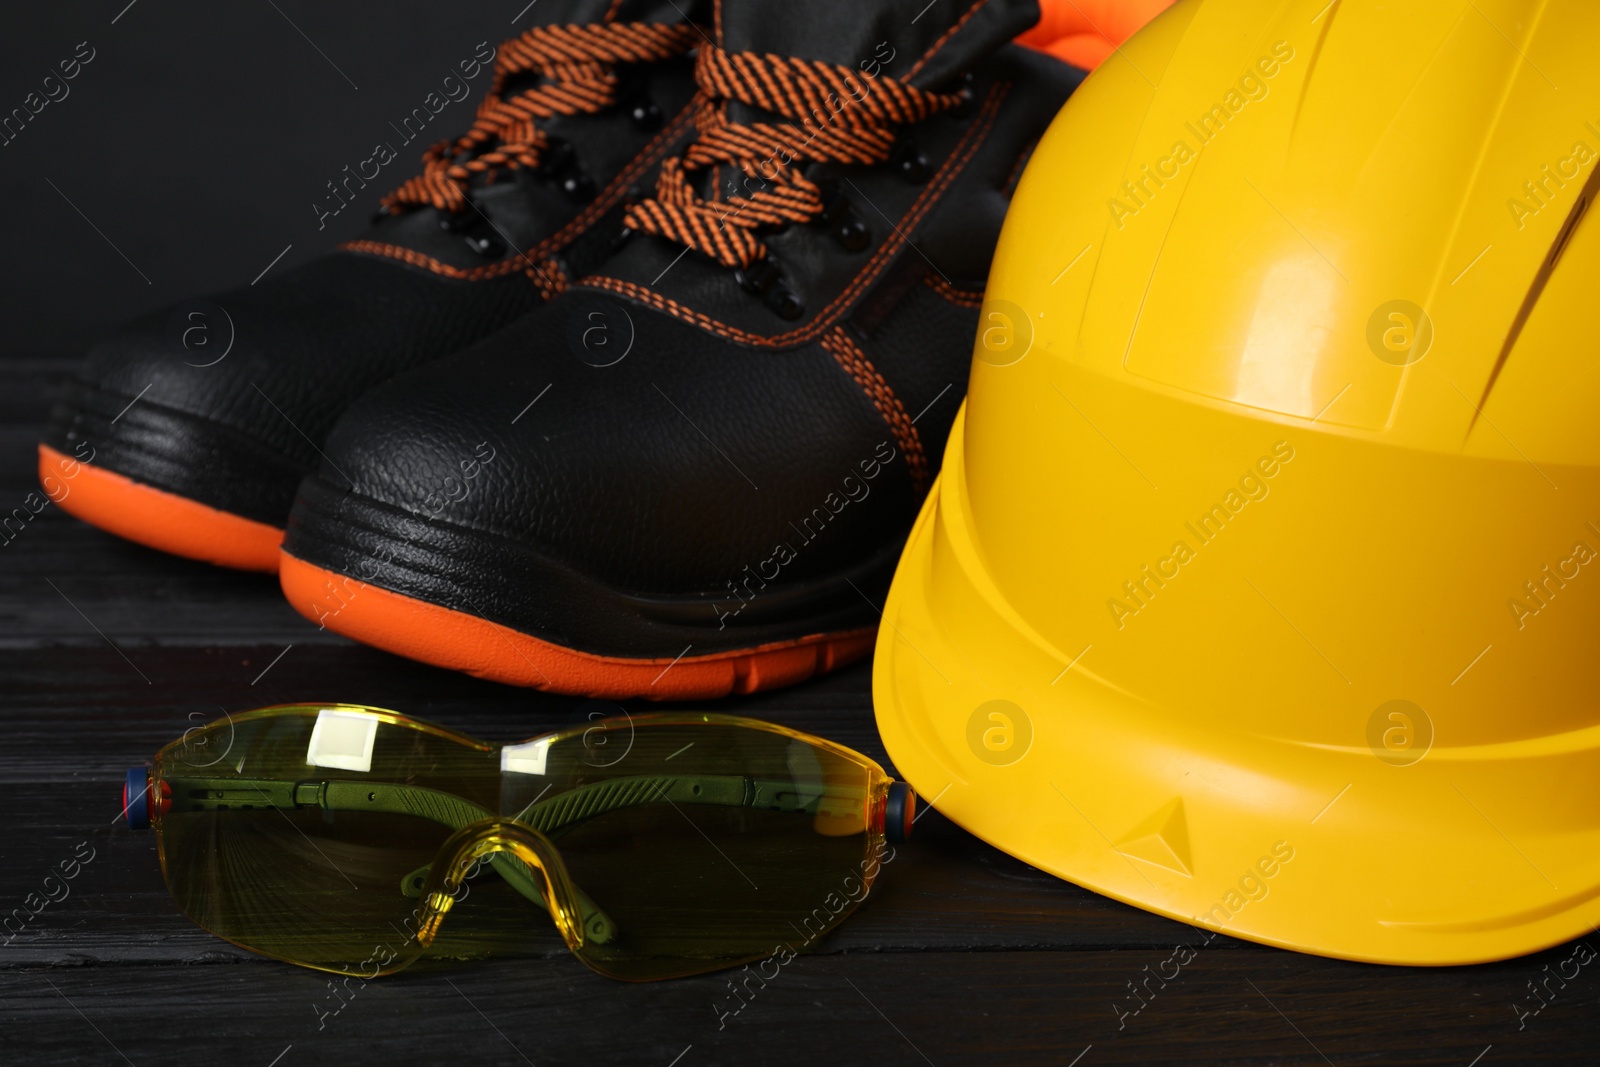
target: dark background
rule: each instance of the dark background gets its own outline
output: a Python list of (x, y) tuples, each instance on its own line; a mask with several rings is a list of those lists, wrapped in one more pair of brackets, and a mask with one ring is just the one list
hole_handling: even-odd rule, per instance
[[(376, 3), (321, 3), (304, 0), (138, 0), (8, 3), (0, 17), (0, 114), (8, 114), (86, 40), (97, 54), (68, 85), (69, 96), (44, 108), (15, 140), (0, 147), (0, 191), (5, 253), (0, 265), (0, 323), (6, 354), (74, 354), (133, 313), (250, 281), (289, 245), (274, 271), (308, 258), (359, 232), (383, 193), (416, 171), (423, 140), (402, 148), (388, 125), (421, 104), (482, 40), (494, 44), (527, 26), (511, 24), (529, 0), (483, 0), (462, 4), (393, 0)], [(312, 206), (343, 167), (365, 159), (379, 140), (393, 140), (403, 155), (321, 232)], [(472, 98), (446, 107), (428, 129), (428, 140), (463, 131), (489, 78), (486, 72), (471, 83)]]
[[(1528, 987), (1573, 954), (1572, 945), (1492, 966), (1440, 970), (1385, 968), (1324, 960), (1218, 937), (1137, 1012), (1129, 990), (1200, 933), (1054, 880), (986, 846), (930, 812), (858, 915), (793, 963), (722, 1029), (713, 1003), (727, 1003), (726, 974), (638, 986), (598, 978), (570, 956), (545, 923), (489, 962), (428, 961), (364, 988), (333, 1017), (327, 976), (252, 956), (204, 934), (176, 912), (163, 888), (152, 840), (118, 820), (121, 773), (197, 722), (235, 710), (294, 700), (356, 701), (397, 708), (491, 740), (510, 741), (574, 721), (584, 703), (487, 684), (397, 659), (315, 630), (284, 604), (271, 577), (225, 572), (124, 544), (47, 507), (0, 552), (0, 915), (12, 914), (60, 863), (93, 853), (60, 902), (48, 905), (14, 938), (0, 932), (0, 1064), (162, 1064), (643, 1064), (660, 1067), (730, 1064), (1384, 1064), (1596, 1063), (1600, 982), (1593, 964), (1537, 1002)], [(34, 488), (34, 450), (52, 393), (92, 338), (139, 310), (252, 280), (291, 244), (278, 270), (355, 233), (383, 190), (374, 184), (321, 233), (311, 204), (478, 45), (510, 35), (526, 0), (465, 5), (247, 0), (98, 0), (94, 3), (10, 4), (0, 16), (0, 112), (9, 112), (85, 40), (98, 54), (0, 155), (0, 513), (10, 513)], [(884, 757), (872, 723), (868, 663), (787, 691), (718, 703), (717, 710), (770, 717)], [(467, 126), (471, 104), (451, 104), (435, 125), (439, 137)], [(444, 927), (457, 946), (471, 941), (470, 906)], [(414, 156), (386, 167), (383, 185), (397, 184), (415, 168)]]

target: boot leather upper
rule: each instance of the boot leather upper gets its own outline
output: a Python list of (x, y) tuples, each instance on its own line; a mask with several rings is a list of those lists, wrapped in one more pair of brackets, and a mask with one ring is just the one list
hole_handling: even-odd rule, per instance
[[(378, 218), (362, 237), (297, 268), (273, 271), (256, 282), (141, 316), (95, 346), (54, 411), (47, 444), (77, 455), (83, 441), (93, 447), (96, 463), (140, 481), (270, 525), (282, 525), (299, 479), (319, 462), (319, 447), (340, 413), (359, 395), (388, 378), (468, 346), (545, 303), (605, 258), (626, 198), (650, 186), (655, 166), (680, 143), (689, 126), (683, 108), (694, 90), (689, 58), (623, 68), (624, 104), (599, 114), (555, 115), (537, 124), (552, 137), (571, 146), (570, 162), (558, 174), (504, 169), (470, 193), (476, 207), (447, 229), (444, 212), (414, 205)], [(528, 13), (536, 27), (604, 21), (682, 23), (694, 5), (677, 0), (543, 0)], [(562, 182), (575, 171), (590, 183), (593, 195), (571, 195)], [(631, 103), (651, 104), (660, 121), (636, 122)], [(468, 241), (488, 237), (504, 248), (485, 256)], [(396, 148), (404, 158), (425, 147), (421, 140)]]
[[(926, 490), (965, 387), (979, 299), (1009, 196), (1028, 152), (1083, 72), (1005, 43), (1038, 17), (1034, 4), (998, 0), (933, 7), (915, 24), (896, 4), (832, 1), (803, 5), (719, 4), (713, 30), (724, 51), (780, 54), (856, 68), (877, 57), (882, 74), (935, 91), (970, 90), (970, 105), (903, 128), (901, 139), (929, 161), (925, 173), (908, 175), (900, 166), (805, 163), (812, 178), (837, 184), (871, 237), (865, 248), (846, 249), (825, 222), (797, 223), (763, 235), (771, 257), (805, 310), (784, 319), (722, 264), (677, 243), (639, 232), (564, 297), (472, 349), (374, 390), (354, 406), (330, 435), (319, 478), (426, 523), (480, 531), (485, 541), (542, 554), (614, 588), (647, 595), (722, 598), (745, 567), (771, 574), (777, 586), (821, 581), (898, 547)], [(483, 614), (529, 628), (552, 620), (527, 618), (533, 593), (512, 595), (495, 575), (510, 569), (490, 548), (442, 573), (432, 564), (416, 563), (417, 594), (442, 602), (453, 582)], [(492, 451), (471, 493), (440, 510), (427, 503), (464, 462)], [(318, 545), (291, 521), (285, 550), (316, 561)], [(379, 582), (405, 590), (407, 567), (393, 565)]]

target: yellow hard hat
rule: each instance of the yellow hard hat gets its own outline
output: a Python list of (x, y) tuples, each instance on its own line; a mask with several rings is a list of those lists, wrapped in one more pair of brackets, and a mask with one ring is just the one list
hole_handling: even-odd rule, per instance
[(1180, 0), (1085, 81), (1038, 147), (1010, 210), (987, 294), (966, 406), (895, 578), (878, 643), (874, 692), (882, 737), (897, 768), (956, 822), (1023, 861), (1125, 902), (1238, 937), (1352, 960), (1438, 964), (1504, 959), (1591, 932), (1600, 922), (1600, 558), (1600, 219), (1584, 215), (1600, 183), (1600, 4), (1528, 1)]

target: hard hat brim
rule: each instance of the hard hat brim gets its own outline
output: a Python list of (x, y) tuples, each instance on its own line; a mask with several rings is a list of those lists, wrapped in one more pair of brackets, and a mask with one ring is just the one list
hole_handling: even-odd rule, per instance
[(1544, 862), (1507, 862), (1507, 840), (1469, 793), (1485, 773), (1547, 793), (1592, 776), (1600, 735), (1592, 729), (1531, 741), (1453, 749), (1436, 745), (1416, 766), (1394, 767), (1363, 746), (1338, 747), (1260, 736), (1184, 709), (1159, 707), (1094, 672), (1094, 656), (1053, 646), (1011, 609), (989, 578), (973, 528), (964, 482), (964, 410), (954, 425), (941, 474), (912, 531), (884, 611), (874, 667), (874, 698), (880, 731), (893, 764), (927, 801), (984, 841), (1038, 868), (1102, 894), (1199, 928), (1294, 950), (1357, 961), (1426, 965), (1464, 964), (1510, 958), (1583, 936), (1600, 925), (1600, 834), (1594, 810), (1550, 815), (1546, 834), (1519, 842)]

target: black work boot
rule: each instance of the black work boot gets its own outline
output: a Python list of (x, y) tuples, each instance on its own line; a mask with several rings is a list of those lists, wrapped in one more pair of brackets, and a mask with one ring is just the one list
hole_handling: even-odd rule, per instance
[(701, 698), (792, 683), (867, 653), (898, 553), (935, 470), (965, 387), (982, 290), (1009, 196), (1030, 150), (1083, 73), (1006, 43), (1038, 17), (1032, 0), (940, 0), (921, 11), (889, 0), (834, 0), (782, 6), (722, 0), (716, 18), (717, 47), (698, 51), (697, 140), (662, 169), (655, 197), (630, 208), (623, 248), (563, 300), (468, 351), (392, 382), (355, 404), (330, 435), (321, 471), (303, 482), (286, 534), (280, 577), (294, 607), (328, 628), (400, 654), (510, 683), (605, 697)]
[[(693, 50), (704, 32), (686, 21), (694, 0), (543, 0), (531, 9), (537, 26), (499, 46), (478, 50), (493, 80), (469, 133), (428, 149), (422, 171), (385, 198), (379, 216), (363, 237), (309, 263), (241, 288), (144, 316), (96, 347), (53, 411), (53, 425), (39, 452), (46, 489), (68, 484), (64, 509), (121, 536), (170, 552), (240, 568), (276, 570), (283, 525), (299, 481), (316, 466), (322, 441), (340, 413), (364, 391), (406, 370), (462, 349), (548, 301), (607, 255), (627, 200), (651, 188), (657, 167), (692, 133)], [(347, 175), (336, 193), (350, 197), (369, 180), (395, 180), (376, 170), (396, 155), (389, 143)], [(420, 111), (397, 128), (396, 145), (418, 136), (429, 115)], [(463, 78), (487, 73), (476, 58), (461, 65)], [(344, 201), (330, 192), (318, 216), (337, 210)]]

